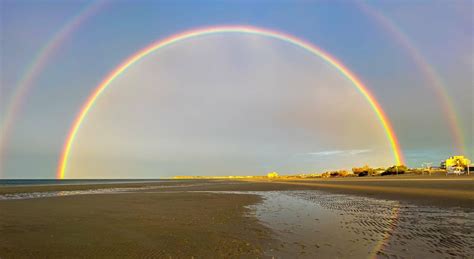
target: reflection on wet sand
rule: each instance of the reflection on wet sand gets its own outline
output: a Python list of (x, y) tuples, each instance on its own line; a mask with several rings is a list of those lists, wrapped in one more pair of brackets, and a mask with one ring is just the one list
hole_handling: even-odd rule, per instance
[(279, 241), (278, 246), (268, 248), (267, 255), (285, 258), (296, 255), (301, 258), (313, 258), (317, 256), (328, 258), (340, 257), (347, 258), (359, 258), (376, 257), (380, 258), (403, 257), (467, 257), (474, 253), (474, 237), (472, 231), (474, 227), (474, 211), (455, 208), (442, 208), (426, 207), (385, 200), (338, 194), (332, 194), (320, 191), (310, 190), (304, 191), (234, 192), (232, 193), (250, 193), (259, 195), (264, 198), (262, 203), (250, 206), (254, 215), (263, 223), (275, 232), (275, 236)]

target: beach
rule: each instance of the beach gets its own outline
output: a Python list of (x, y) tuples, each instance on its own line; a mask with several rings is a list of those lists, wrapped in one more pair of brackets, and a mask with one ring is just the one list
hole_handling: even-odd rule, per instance
[(197, 258), (273, 257), (284, 258), (297, 256), (301, 258), (328, 257), (357, 258), (403, 256), (466, 257), (473, 253), (474, 209), (474, 177), (405, 177), (298, 180), (182, 180), (161, 182), (80, 185), (0, 186), (0, 257), (5, 258), (124, 257)]
[(131, 193), (83, 195), (7, 201), (2, 201), (0, 207), (0, 233), (0, 258), (19, 257), (41, 258), (46, 257), (54, 258), (61, 257), (169, 257), (210, 257), (214, 256), (225, 257), (238, 255), (254, 256), (262, 253), (261, 243), (268, 237), (268, 230), (258, 224), (254, 218), (244, 216), (247, 210), (244, 206), (258, 202), (258, 197), (249, 195), (224, 195), (220, 194), (176, 192), (172, 193)]

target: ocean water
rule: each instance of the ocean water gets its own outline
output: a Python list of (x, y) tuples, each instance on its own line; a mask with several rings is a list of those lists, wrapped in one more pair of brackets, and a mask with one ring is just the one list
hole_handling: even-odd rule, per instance
[[(5, 187), (12, 186), (26, 186), (61, 185), (73, 185), (103, 184), (126, 183), (145, 183), (145, 186), (129, 187), (118, 187), (112, 188), (113, 186), (102, 188), (95, 188), (93, 187), (89, 189), (79, 190), (47, 191), (31, 192), (19, 192), (0, 194), (0, 201), (5, 200), (15, 200), (32, 199), (58, 197), (80, 195), (105, 194), (120, 194), (140, 191), (141, 192), (153, 190), (158, 191), (171, 188), (183, 188), (187, 187), (207, 185), (207, 183), (198, 183), (186, 182), (186, 180), (145, 180), (140, 179), (136, 180), (39, 180), (27, 180), (26, 185), (23, 180), (17, 180), (4, 185)], [(146, 185), (146, 183), (173, 183), (170, 185), (166, 184), (160, 185)], [(68, 183), (63, 183), (65, 181)]]
[(41, 198), (58, 197), (78, 195), (103, 194), (112, 194), (123, 193), (127, 192), (140, 191), (160, 188), (158, 187), (139, 187), (135, 188), (131, 187), (129, 188), (111, 188), (95, 189), (83, 190), (61, 191), (35, 192), (21, 193), (4, 194), (0, 194), (0, 201), (5, 200), (13, 200), (34, 199)]
[(174, 180), (168, 179), (65, 179), (61, 180), (55, 179), (0, 179), (0, 186), (9, 186), (42, 185), (74, 185), (97, 184), (106, 184), (129, 183), (135, 183), (158, 182), (170, 182)]

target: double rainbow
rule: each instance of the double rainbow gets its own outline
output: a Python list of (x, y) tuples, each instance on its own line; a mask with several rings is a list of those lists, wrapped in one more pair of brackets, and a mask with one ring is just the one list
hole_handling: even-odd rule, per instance
[(30, 90), (35, 84), (35, 80), (37, 80), (52, 58), (57, 52), (65, 41), (84, 23), (91, 17), (98, 13), (103, 8), (106, 3), (105, 1), (99, 1), (88, 4), (80, 11), (60, 28), (39, 50), (35, 57), (32, 60), (18, 82), (10, 99), (10, 102), (6, 104), (4, 117), (0, 121), (0, 178), (2, 171), (2, 164), (4, 157), (3, 153), (6, 153), (7, 143), (13, 130), (15, 121)]
[(394, 23), (387, 17), (383, 15), (368, 4), (361, 1), (357, 3), (360, 9), (370, 17), (378, 22), (375, 24), (382, 26), (407, 52), (414, 63), (424, 75), (424, 77), (429, 83), (428, 87), (432, 89), (441, 105), (442, 111), (447, 120), (447, 124), (452, 135), (455, 150), (460, 154), (466, 154), (466, 151), (464, 135), (462, 131), (462, 123), (457, 114), (455, 106), (449, 93), (441, 78), (436, 72), (435, 68), (428, 63), (419, 50), (415, 46), (404, 32)]
[(399, 143), (391, 124), (386, 115), (372, 93), (368, 89), (356, 76), (337, 59), (308, 42), (286, 34), (279, 32), (261, 28), (245, 26), (220, 26), (218, 27), (211, 27), (192, 30), (177, 34), (171, 36), (153, 43), (129, 57), (113, 70), (107, 76), (95, 89), (84, 104), (73, 123), (65, 142), (57, 170), (57, 178), (64, 179), (67, 168), (69, 156), (75, 139), (80, 127), (97, 100), (105, 91), (113, 81), (135, 63), (153, 52), (184, 40), (213, 34), (230, 33), (234, 33), (258, 35), (280, 40), (302, 48), (315, 55), (321, 58), (336, 69), (353, 84), (369, 103), (373, 110), (376, 114), (385, 132), (392, 149), (395, 162), (398, 164), (404, 163), (404, 161)]

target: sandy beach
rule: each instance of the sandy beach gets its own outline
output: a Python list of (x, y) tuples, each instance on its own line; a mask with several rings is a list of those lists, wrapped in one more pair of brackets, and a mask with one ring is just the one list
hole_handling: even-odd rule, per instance
[[(149, 183), (0, 187), (0, 258), (117, 257), (197, 258), (271, 257), (288, 258), (297, 255), (302, 258), (326, 257), (380, 257), (398, 255), (420, 255), (467, 257), (474, 249), (472, 245), (474, 226), (474, 182), (472, 177), (447, 178), (443, 177), (392, 177), (380, 179), (374, 177), (362, 179), (298, 180), (286, 181), (277, 180), (243, 181), (203, 180), (190, 180)], [(412, 227), (423, 220), (423, 227)], [(344, 253), (339, 251), (341, 246), (347, 248)]]
[(170, 256), (179, 258), (196, 256), (203, 257), (254, 256), (262, 254), (262, 245), (269, 236), (266, 228), (257, 223), (255, 218), (243, 216), (249, 210), (243, 207), (259, 202), (259, 196), (242, 195), (172, 192), (174, 193), (131, 193), (86, 195), (5, 201), (1, 201), (0, 210), (0, 256), (4, 258), (19, 257), (40, 258), (77, 257), (87, 258), (94, 257), (155, 257), (166, 258)]

